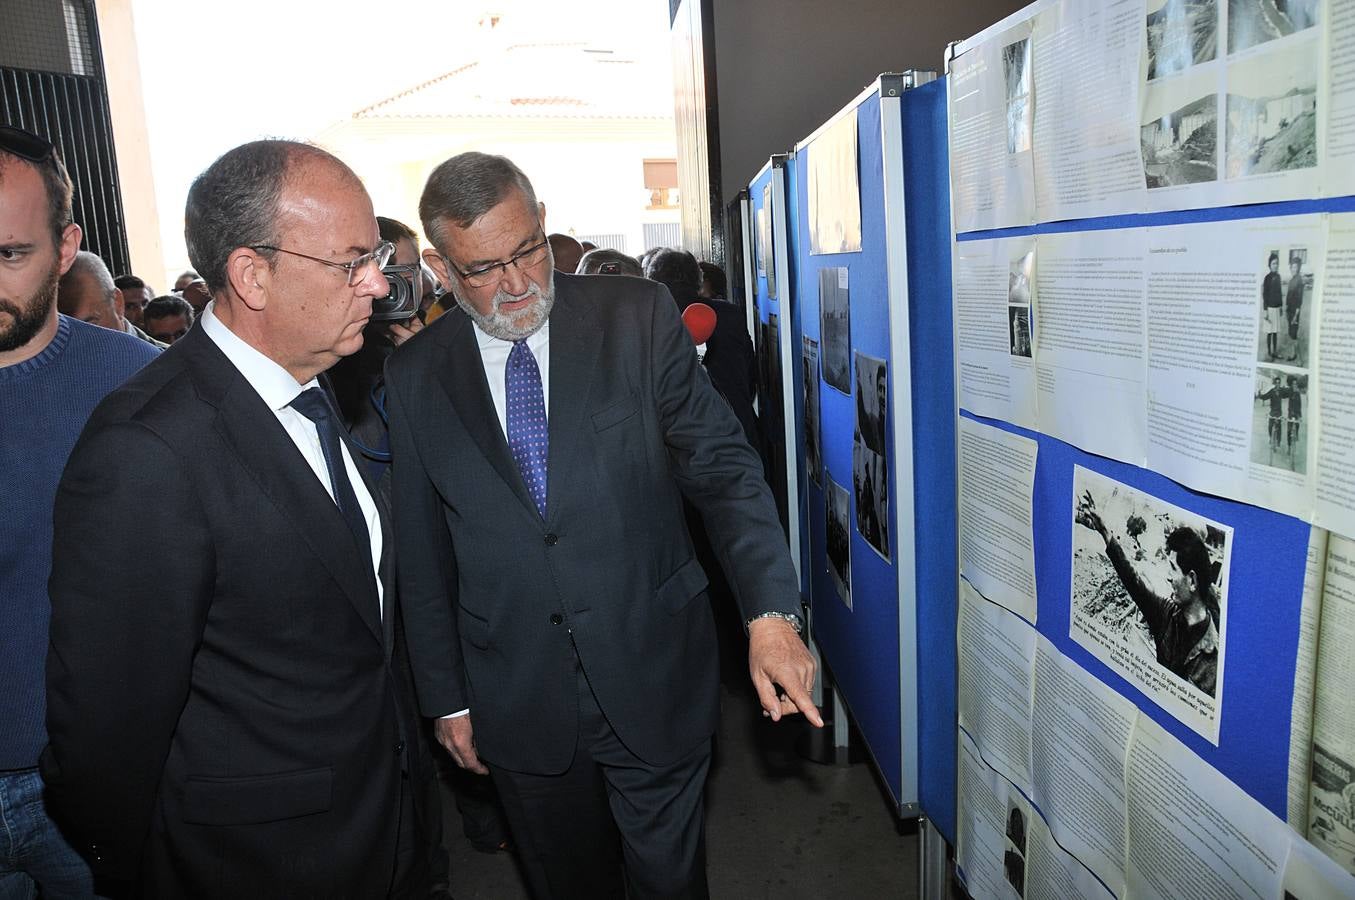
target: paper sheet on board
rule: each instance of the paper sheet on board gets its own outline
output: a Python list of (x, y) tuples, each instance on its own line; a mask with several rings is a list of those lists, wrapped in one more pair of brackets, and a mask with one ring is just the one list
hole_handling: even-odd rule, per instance
[(986, 760), (1012, 782), (1029, 792), (1031, 785), (1031, 711), (1036, 631), (1029, 624), (978, 595), (965, 579), (961, 579), (958, 633), (958, 712), (960, 725), (973, 736)]
[(961, 242), (955, 246), (954, 279), (954, 313), (957, 326), (957, 364), (960, 406), (976, 414), (1000, 419), (1029, 428), (1037, 427), (1033, 322), (1037, 299), (1035, 295), (1036, 244), (1034, 237)]
[(1037, 250), (1035, 343), (1039, 430), (1093, 453), (1142, 466), (1145, 457), (1144, 372), (1145, 343), (1144, 268), (1146, 237), (1144, 229), (1041, 235)]
[(1033, 492), (1038, 444), (1033, 440), (961, 416), (959, 427), (959, 527), (961, 572), (983, 596), (1034, 623), (1037, 611), (1033, 524)]

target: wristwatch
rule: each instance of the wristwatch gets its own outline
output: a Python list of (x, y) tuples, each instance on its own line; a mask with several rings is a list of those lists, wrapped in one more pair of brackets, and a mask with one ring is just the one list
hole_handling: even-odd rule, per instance
[(797, 635), (803, 633), (803, 626), (801, 618), (797, 615), (778, 611), (767, 611), (754, 616), (745, 623), (746, 630), (750, 628), (752, 623), (760, 619), (773, 618), (783, 620), (790, 624)]

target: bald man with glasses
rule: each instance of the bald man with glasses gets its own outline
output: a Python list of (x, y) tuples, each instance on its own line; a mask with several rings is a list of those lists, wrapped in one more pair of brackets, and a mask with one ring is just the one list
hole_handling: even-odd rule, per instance
[[(50, 745), (42, 760), (52, 807), (98, 876), (129, 884), (134, 895), (171, 897), (427, 897), (426, 853), (421, 836), (424, 809), (416, 721), (392, 574), (393, 545), (384, 508), (318, 379), (335, 361), (360, 349), (373, 301), (388, 291), (381, 269), (393, 247), (380, 239), (370, 199), (351, 169), (321, 149), (283, 141), (259, 141), (229, 151), (197, 179), (189, 194), (185, 223), (189, 256), (214, 297), (197, 326), (97, 409), (71, 457), (56, 502), (51, 645), (48, 668)], [(145, 534), (163, 535), (177, 543), (166, 564), (153, 568), (126, 565)]]

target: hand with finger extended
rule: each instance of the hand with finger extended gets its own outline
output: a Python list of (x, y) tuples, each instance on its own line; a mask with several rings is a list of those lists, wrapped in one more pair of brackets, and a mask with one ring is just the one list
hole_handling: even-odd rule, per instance
[(754, 619), (749, 626), (749, 665), (751, 677), (765, 715), (776, 721), (787, 715), (802, 713), (815, 727), (823, 727), (823, 720), (810, 695), (814, 683), (816, 664), (797, 632), (787, 621), (775, 618)]
[(475, 748), (471, 716), (467, 714), (462, 716), (438, 719), (435, 724), (435, 731), (438, 741), (452, 757), (458, 766), (478, 774), (488, 774), (488, 769), (479, 759)]

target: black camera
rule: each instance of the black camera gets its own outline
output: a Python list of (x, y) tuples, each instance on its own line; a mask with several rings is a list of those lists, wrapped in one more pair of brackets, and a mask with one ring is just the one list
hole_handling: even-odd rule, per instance
[(425, 285), (425, 274), (420, 264), (412, 265), (389, 265), (383, 268), (382, 272), (389, 286), (389, 291), (385, 296), (374, 300), (371, 321), (378, 322), (404, 321), (416, 315), (421, 306)]

